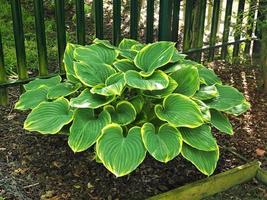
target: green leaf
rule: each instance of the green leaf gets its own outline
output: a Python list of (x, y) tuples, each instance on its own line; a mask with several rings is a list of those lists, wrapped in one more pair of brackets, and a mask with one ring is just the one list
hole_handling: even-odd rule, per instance
[(166, 121), (172, 125), (176, 127), (183, 127), (194, 128), (199, 126), (203, 124), (204, 122), (202, 118), (202, 114), (200, 110), (198, 105), (196, 103), (186, 96), (179, 94), (171, 94), (165, 98), (163, 102), (163, 106), (158, 104), (155, 107), (155, 112), (158, 118), (164, 121)]
[(149, 153), (157, 160), (165, 163), (171, 160), (177, 156), (181, 151), (182, 147), (182, 138), (180, 132), (174, 127), (168, 124), (164, 124), (160, 126), (160, 127), (157, 132), (153, 124), (149, 123), (145, 123), (142, 127), (141, 131), (144, 144)]
[(210, 85), (212, 86), (201, 86), (199, 90), (195, 93), (194, 98), (196, 98), (200, 100), (208, 100), (218, 96), (219, 94), (217, 89), (215, 85)]
[(48, 90), (47, 97), (49, 99), (55, 99), (61, 97), (70, 96), (68, 95), (72, 94), (78, 90), (80, 86), (80, 84), (76, 84), (76, 85), (66, 82), (62, 83), (60, 83), (54, 86), (49, 88)]
[(215, 171), (219, 157), (219, 149), (218, 149), (215, 151), (202, 151), (194, 148), (186, 144), (183, 144), (182, 150), (181, 152), (183, 157), (189, 161), (194, 165), (195, 165), (198, 170), (204, 174), (208, 176), (210, 176)]
[(133, 62), (127, 59), (120, 59), (122, 60), (117, 60), (117, 61), (113, 63), (114, 67), (118, 70), (122, 72), (126, 72), (130, 70), (140, 71), (139, 70), (136, 66), (135, 66)]
[(225, 112), (229, 114), (233, 114), (233, 115), (237, 116), (247, 111), (250, 107), (251, 106), (250, 103), (245, 100), (240, 104), (224, 111)]
[(120, 43), (118, 47), (121, 49), (131, 49), (131, 47), (137, 44), (140, 44), (138, 41), (131, 39), (124, 38)]
[(101, 134), (102, 129), (107, 125), (111, 123), (111, 118), (107, 111), (103, 111), (97, 116), (94, 115), (94, 111), (91, 109), (77, 109), (74, 114), (74, 119), (71, 127), (70, 128), (70, 134), (68, 138), (68, 143), (71, 148), (74, 152), (80, 152), (85, 150), (92, 146), (100, 136)]
[(220, 131), (227, 134), (232, 135), (233, 135), (233, 129), (231, 124), (229, 120), (225, 115), (220, 112), (216, 110), (211, 109), (210, 111), (211, 113), (211, 124)]
[(42, 102), (47, 101), (47, 92), (48, 88), (46, 86), (42, 86), (40, 87), (36, 88), (38, 89), (29, 90), (25, 92), (20, 96), (19, 100), (15, 105), (15, 109), (22, 110), (32, 109), (39, 105)]
[(165, 69), (163, 69), (165, 73), (173, 73), (183, 68), (192, 67), (196, 67), (200, 64), (190, 60), (188, 60), (182, 59), (184, 60), (180, 60), (177, 62), (173, 63), (169, 63), (163, 67)]
[(141, 112), (145, 102), (144, 98), (140, 95), (138, 95), (130, 99), (130, 102), (134, 107), (136, 111), (136, 113), (140, 113)]
[(143, 94), (146, 96), (148, 96), (154, 98), (163, 98), (169, 95), (170, 94), (172, 94), (175, 89), (176, 89), (178, 85), (176, 81), (170, 77), (168, 77), (169, 79), (169, 83), (167, 88), (160, 90), (146, 91), (145, 90)]
[(89, 89), (84, 89), (79, 96), (70, 100), (70, 105), (71, 107), (80, 108), (90, 108), (95, 109), (103, 106), (108, 104), (114, 100), (115, 98), (115, 96), (108, 96), (108, 97), (96, 94), (92, 94)]
[(105, 106), (104, 109), (104, 110), (108, 111), (111, 117), (112, 121), (112, 122), (116, 123), (120, 125), (125, 125), (129, 124), (135, 120), (136, 116), (136, 111), (133, 105), (129, 102), (125, 101), (122, 101), (118, 103), (117, 102), (116, 109), (112, 106), (110, 105)]
[(66, 76), (68, 80), (74, 83), (78, 83), (79, 81), (76, 76), (74, 70), (74, 65), (73, 67), (74, 59), (74, 51), (77, 46), (78, 48), (78, 45), (70, 44), (72, 43), (67, 43), (65, 51), (63, 60), (64, 66), (66, 72)]
[(91, 87), (95, 86), (99, 84), (104, 84), (107, 78), (113, 74), (116, 73), (115, 69), (114, 69), (109, 65), (102, 63), (98, 63), (86, 64), (82, 62), (75, 62), (74, 65), (74, 69), (77, 76), (82, 83), (86, 85)]
[(187, 128), (180, 128), (180, 131), (182, 135), (183, 141), (192, 147), (193, 147), (199, 150), (206, 151), (212, 151), (217, 150), (218, 146), (217, 145), (216, 140), (212, 135), (210, 126), (209, 126), (205, 124), (203, 125), (193, 129)]
[(200, 100), (196, 99), (193, 100), (198, 104), (198, 105), (202, 114), (202, 117), (205, 122), (210, 122), (211, 118), (211, 116), (209, 108), (205, 103)]
[(119, 50), (119, 55), (122, 57), (127, 59), (131, 61), (135, 61), (134, 60), (137, 54), (137, 52), (133, 50), (129, 49), (119, 49), (118, 52)]
[(126, 84), (126, 82), (124, 78), (124, 73), (119, 72), (119, 73), (114, 74), (109, 77), (108, 78), (105, 84), (102, 84), (94, 86), (90, 91), (93, 93), (99, 94), (101, 95), (108, 96), (121, 95), (122, 92)]
[(131, 70), (127, 72), (126, 71), (125, 76), (126, 82), (129, 86), (143, 90), (161, 90), (168, 87), (169, 81), (168, 76), (163, 72), (159, 70), (154, 72), (151, 76), (147, 77), (142, 77), (138, 72)]
[(142, 70), (141, 75), (144, 76), (149, 76), (158, 68), (165, 65), (166, 64), (170, 61), (173, 55), (175, 49), (174, 45), (176, 44), (172, 42), (160, 41), (161, 42), (156, 42), (152, 44), (149, 44), (140, 51), (137, 54), (134, 60), (135, 65)]
[(96, 147), (96, 151), (98, 156), (103, 163), (104, 166), (111, 172), (118, 177), (120, 177), (128, 174), (135, 170), (143, 161), (146, 154), (146, 150), (143, 144), (141, 136), (141, 127), (135, 127), (131, 128), (126, 136), (124, 136), (122, 128), (116, 124), (112, 124), (105, 127), (102, 131), (102, 136), (97, 140)]
[[(84, 64), (100, 63), (104, 63), (103, 59), (96, 53), (91, 49), (87, 47), (83, 46), (82, 46), (75, 49), (73, 55), (75, 60), (81, 62), (86, 63)], [(75, 65), (75, 62), (74, 63)], [(75, 71), (75, 68), (74, 69)]]
[(241, 93), (236, 89), (234, 87), (223, 85), (216, 85), (219, 95), (215, 98), (210, 101), (207, 101), (206, 104), (211, 108), (221, 111), (228, 110), (231, 108), (241, 104), (245, 99), (242, 93)]
[[(85, 46), (85, 47), (91, 50), (92, 50), (91, 54), (87, 55), (90, 58), (91, 57), (92, 53), (96, 56), (100, 58), (105, 63), (111, 65), (114, 61), (118, 55), (118, 52), (116, 50), (112, 49), (109, 48), (103, 45), (91, 44), (93, 45)], [(89, 64), (91, 61), (89, 59)]]
[(198, 72), (197, 68), (195, 67), (183, 67), (185, 68), (181, 68), (172, 74), (171, 75), (172, 78), (178, 83), (178, 87), (176, 88), (175, 92), (183, 94), (187, 96), (191, 96), (195, 94), (195, 92), (199, 89), (200, 83)]
[(107, 40), (103, 40), (96, 38), (93, 40), (93, 43), (100, 45), (102, 45), (111, 49), (116, 49), (118, 48), (114, 46)]
[(137, 51), (139, 51), (147, 45), (144, 44), (136, 44), (132, 46), (131, 49), (132, 50), (139, 52)]
[(28, 130), (29, 131), (37, 131), (43, 134), (55, 134), (61, 130), (64, 125), (68, 124), (72, 121), (73, 117), (73, 111), (71, 110), (70, 109), (68, 100), (64, 98), (60, 98), (55, 101), (51, 102), (44, 102), (40, 104), (32, 110), (25, 121), (24, 125), (24, 129)]
[(174, 63), (179, 61), (183, 61), (187, 55), (179, 53), (177, 49), (176, 48), (173, 54), (170, 62)]
[(207, 85), (222, 84), (221, 80), (218, 77), (214, 72), (212, 69), (209, 69), (201, 65), (196, 65), (198, 66), (198, 70), (201, 81), (203, 83)]
[(24, 85), (25, 90), (33, 90), (43, 86), (50, 87), (51, 87), (61, 82), (61, 77), (59, 76), (54, 76), (54, 77), (47, 79), (41, 79), (37, 78), (30, 82)]

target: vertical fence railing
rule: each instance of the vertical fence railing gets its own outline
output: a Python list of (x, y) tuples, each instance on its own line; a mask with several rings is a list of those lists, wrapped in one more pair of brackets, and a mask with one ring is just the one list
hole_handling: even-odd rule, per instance
[(64, 72), (63, 57), (66, 45), (66, 38), (65, 19), (65, 12), (64, 8), (65, 2), (64, 0), (55, 0), (55, 14), (57, 31), (57, 35), (58, 51), (58, 63), (60, 70), (60, 72)]
[[(243, 18), (245, 5), (245, 0), (239, 0), (237, 16), (236, 24), (240, 27), (235, 31), (234, 36), (235, 41), (241, 40), (240, 39), (241, 35), (242, 25)], [(236, 43), (235, 45), (234, 43), (233, 53), (233, 57), (237, 57), (239, 53), (240, 45), (240, 43)]]
[(113, 40), (112, 38), (113, 42), (114, 45), (118, 45), (120, 41), (121, 37), (121, 0), (113, 0)]
[(134, 39), (136, 40), (138, 36), (138, 30), (139, 14), (139, 0), (131, 0), (130, 5), (130, 38)]
[(84, 0), (77, 0), (75, 1), (76, 5), (76, 31), (77, 43), (83, 45), (85, 45), (85, 21), (84, 4)]
[(34, 1), (34, 6), (35, 24), (36, 33), (37, 45), (38, 54), (39, 68), (39, 75), (44, 76), (48, 74), (47, 64), (48, 66), (47, 54), (46, 39), (45, 32), (44, 15), (43, 0), (38, 0), (40, 1)]
[(20, 0), (11, 0), (12, 19), (13, 23), (13, 28), (15, 43), (16, 52), (17, 62), (17, 71), (19, 79), (27, 79), (28, 77), (26, 65), (26, 55), (25, 51), (24, 34), (23, 26), (21, 9), (21, 5)]
[[(226, 44), (228, 42), (230, 30), (231, 20), (232, 10), (233, 4), (233, 0), (227, 0), (225, 14), (224, 23), (224, 27), (222, 40), (222, 44)], [(224, 59), (226, 58), (227, 54), (227, 48), (228, 48), (227, 46), (223, 46), (221, 49), (221, 58)]]
[(165, 1), (167, 0), (160, 0), (159, 23), (159, 32), (158, 39), (161, 40), (171, 40), (171, 26), (172, 14), (171, 16), (172, 10), (172, 2), (171, 0)]
[(179, 21), (180, 10), (180, 6), (181, 0), (173, 0), (173, 7), (172, 24), (172, 30), (171, 35), (172, 33), (171, 37), (172, 35), (172, 41), (177, 42), (178, 38)]
[[(214, 46), (216, 44), (216, 40), (218, 25), (219, 20), (220, 6), (220, 1), (222, 0), (214, 0), (213, 3), (213, 9), (212, 20), (210, 36), (209, 46)], [(209, 52), (208, 60), (211, 61), (214, 59), (215, 50), (213, 47)]]
[(146, 43), (148, 43), (153, 42), (154, 38), (153, 39), (154, 31), (154, 26), (153, 28), (154, 24), (154, 0), (147, 0), (146, 20)]
[(94, 4), (95, 8), (94, 12), (95, 18), (95, 27), (96, 37), (99, 39), (103, 39), (103, 0), (94, 0)]
[[(7, 80), (5, 68), (4, 64), (4, 60), (3, 47), (2, 42), (1, 29), (0, 32), (0, 84), (3, 83), (5, 83)], [(6, 105), (8, 102), (8, 97), (7, 88), (0, 88), (0, 105)]]
[[(208, 61), (214, 60), (215, 50), (221, 47), (221, 59), (227, 58), (227, 49), (229, 45), (233, 45), (233, 58), (240, 54), (239, 48), (241, 42), (245, 42), (245, 47), (244, 51), (247, 55), (251, 48), (251, 41), (241, 40), (241, 34), (240, 30), (234, 31), (234, 42), (229, 41), (230, 35), (231, 19), (233, 7), (235, 0), (213, 0), (210, 5), (208, 0), (146, 0), (145, 41), (150, 43), (157, 39), (177, 42), (179, 34), (180, 5), (183, 1), (184, 9), (184, 15), (183, 40), (182, 47), (184, 52), (188, 52), (191, 58), (197, 61), (201, 61), (203, 52), (208, 51)], [(10, 0), (12, 16), (15, 45), (17, 62), (18, 84), (29, 80), (27, 74), (23, 24), (21, 6), (20, 0)], [(44, 6), (43, 0), (33, 0), (34, 10), (36, 38), (39, 66), (39, 76), (45, 76), (48, 74), (48, 61), (44, 17)], [(62, 62), (66, 44), (65, 9), (65, 0), (54, 0), (55, 8), (55, 17), (57, 38), (59, 71), (64, 74), (64, 66)], [(84, 0), (75, 0), (73, 2), (76, 13), (76, 35), (77, 43), (82, 45), (86, 44), (86, 32), (85, 21)], [(112, 43), (117, 46), (121, 39), (121, 20), (122, 16), (121, 11), (121, 0), (112, 0), (113, 5), (112, 10), (113, 14), (112, 37)], [(103, 0), (93, 0), (93, 12), (95, 27), (95, 34), (97, 38), (104, 39), (104, 9)], [(140, 0), (130, 0), (130, 38), (135, 39), (139, 39), (140, 4)], [(6, 87), (15, 83), (8, 82), (5, 70), (3, 48), (0, 34), (0, 104), (7, 104), (7, 92)], [(249, 9), (246, 34), (251, 38), (254, 34), (254, 19), (258, 0), (252, 0), (249, 3)], [(245, 0), (238, 0), (237, 25), (242, 28), (244, 14), (244, 10), (248, 2)], [(222, 44), (218, 44), (217, 37), (219, 19), (221, 11), (225, 13), (223, 25)], [(207, 32), (208, 45), (203, 47), (204, 43), (205, 23), (211, 24), (211, 29), (209, 33)], [(211, 20), (206, 19), (206, 8), (208, 4), (211, 9)], [(256, 28), (255, 34), (260, 38), (262, 33)], [(155, 7), (159, 5), (159, 17), (158, 19)], [(159, 20), (159, 26), (155, 29), (154, 24), (156, 20)], [(226, 3), (225, 12), (224, 7), (222, 1)], [(261, 11), (257, 19), (261, 19)], [(158, 30), (158, 37), (154, 36)], [(261, 2), (266, 0), (259, 0)]]

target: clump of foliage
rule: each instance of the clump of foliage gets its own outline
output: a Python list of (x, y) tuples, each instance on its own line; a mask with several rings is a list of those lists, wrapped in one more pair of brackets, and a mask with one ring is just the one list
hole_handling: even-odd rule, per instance
[(203, 174), (210, 175), (214, 172), (219, 156), (219, 150), (216, 140), (212, 134), (210, 127), (214, 127), (223, 133), (233, 135), (233, 130), (226, 114), (238, 115), (244, 112), (249, 108), (249, 104), (238, 90), (230, 86), (223, 84), (213, 71), (196, 62), (185, 59), (185, 55), (179, 53), (175, 47), (175, 43), (163, 41), (145, 45), (130, 39), (123, 39), (117, 48), (107, 41), (95, 39), (94, 44), (87, 46), (68, 44), (66, 48), (64, 59), (66, 74), (65, 80), (58, 76), (47, 79), (37, 79), (25, 85), (25, 92), (16, 104), (16, 108), (22, 110), (32, 109), (24, 124), (26, 130), (47, 134), (67, 133), (69, 146), (75, 152), (80, 152), (94, 146), (97, 160), (103, 163), (106, 168), (118, 177), (128, 174), (137, 168), (143, 161), (147, 153), (157, 160), (165, 163), (173, 159), (181, 153), (183, 157), (193, 163)]

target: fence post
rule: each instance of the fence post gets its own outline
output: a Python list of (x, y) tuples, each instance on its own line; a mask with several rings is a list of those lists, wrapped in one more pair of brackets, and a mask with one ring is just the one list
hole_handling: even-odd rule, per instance
[(43, 76), (48, 74), (48, 70), (47, 68), (48, 64), (47, 57), (46, 38), (45, 34), (44, 15), (43, 0), (38, 0), (40, 1), (34, 1), (34, 6), (35, 24), (36, 33), (37, 45), (38, 52), (39, 68), (39, 75)]
[(131, 38), (136, 40), (138, 36), (138, 24), (139, 20), (138, 22), (139, 16), (138, 18), (139, 14), (139, 0), (131, 0), (130, 9), (130, 36)]
[(172, 24), (172, 41), (177, 42), (178, 38), (179, 22), (180, 8), (180, 4), (181, 0), (173, 0), (173, 9)]
[(158, 37), (160, 41), (161, 40), (170, 41), (171, 39), (171, 22), (172, 4), (172, 0), (160, 0), (160, 4), (159, 25), (159, 33)]
[[(7, 81), (5, 68), (4, 64), (4, 60), (3, 49), (2, 42), (1, 31), (0, 33), (0, 83), (3, 83)], [(7, 105), (8, 103), (8, 97), (7, 88), (0, 88), (0, 105)]]

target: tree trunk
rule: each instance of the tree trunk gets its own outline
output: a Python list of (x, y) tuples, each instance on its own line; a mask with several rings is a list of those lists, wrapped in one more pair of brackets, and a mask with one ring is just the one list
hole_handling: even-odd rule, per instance
[(264, 92), (267, 93), (267, 52), (266, 54), (267, 50), (267, 24), (265, 21), (262, 28), (262, 33), (266, 33), (264, 34), (262, 34), (261, 47), (261, 59), (263, 74), (263, 82)]

